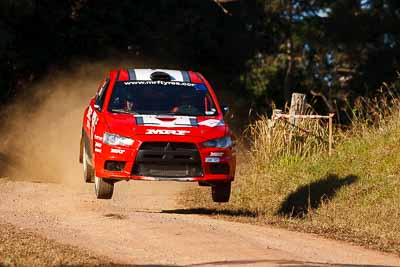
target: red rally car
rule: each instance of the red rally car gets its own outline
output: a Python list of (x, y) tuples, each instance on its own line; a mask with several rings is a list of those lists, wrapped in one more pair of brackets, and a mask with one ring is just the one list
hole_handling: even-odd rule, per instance
[(123, 180), (157, 180), (180, 181), (196, 181), (202, 186), (211, 186), (212, 198), (214, 202), (228, 202), (231, 191), (231, 183), (234, 179), (236, 165), (231, 133), (223, 118), (228, 108), (220, 106), (213, 90), (207, 80), (199, 73), (191, 71), (140, 69), (115, 69), (101, 82), (96, 94), (90, 101), (89, 106), (84, 110), (82, 133), (80, 148), (80, 161), (83, 165), (85, 182), (94, 182), (96, 196), (100, 199), (109, 199), (113, 196), (114, 183)]

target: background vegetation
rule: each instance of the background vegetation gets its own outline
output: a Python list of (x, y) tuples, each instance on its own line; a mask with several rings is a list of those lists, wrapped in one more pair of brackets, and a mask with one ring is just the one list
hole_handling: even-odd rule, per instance
[(3, 103), (25, 90), (27, 86), (55, 68), (72, 68), (84, 60), (101, 60), (111, 58), (129, 58), (135, 67), (159, 66), (195, 69), (203, 72), (214, 84), (221, 97), (232, 106), (235, 114), (241, 118), (246, 117), (250, 109), (257, 111), (269, 111), (274, 104), (282, 106), (293, 90), (316, 96), (316, 107), (320, 113), (345, 109), (345, 103), (351, 102), (359, 96), (372, 94), (382, 81), (394, 81), (399, 68), (400, 12), (400, 2), (393, 0), (344, 0), (332, 1), (274, 0), (218, 1), (207, 0), (201, 1), (167, 0), (154, 1), (68, 0), (0, 0), (0, 99)]
[[(193, 212), (221, 216), (227, 219), (264, 224), (273, 224), (291, 229), (316, 233), (329, 237), (353, 242), (364, 246), (400, 254), (400, 230), (398, 222), (400, 218), (400, 150), (398, 143), (400, 136), (400, 105), (399, 88), (394, 85), (382, 86), (379, 92), (373, 98), (361, 99), (359, 104), (353, 107), (353, 113), (348, 115), (352, 122), (350, 128), (343, 130), (336, 126), (335, 133), (336, 148), (330, 158), (327, 153), (327, 129), (323, 122), (313, 121), (300, 121), (298, 127), (294, 127), (283, 121), (274, 122), (262, 117), (250, 125), (248, 131), (251, 146), (249, 151), (243, 150), (239, 152), (239, 166), (233, 186), (231, 201), (223, 206), (211, 203), (209, 188), (198, 188), (182, 195), (184, 205)], [(311, 130), (306, 134), (303, 129)]]

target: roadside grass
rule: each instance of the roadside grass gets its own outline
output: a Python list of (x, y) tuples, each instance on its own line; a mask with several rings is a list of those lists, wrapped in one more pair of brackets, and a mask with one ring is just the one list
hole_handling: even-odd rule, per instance
[[(210, 214), (231, 220), (263, 224), (270, 224), (294, 230), (315, 233), (331, 238), (347, 241), (367, 247), (400, 254), (400, 127), (399, 98), (385, 96), (385, 101), (381, 98), (363, 104), (363, 108), (370, 109), (370, 113), (363, 110), (354, 111), (352, 128), (345, 132), (337, 130), (335, 137), (336, 146), (333, 155), (329, 157), (326, 151), (326, 144), (317, 136), (304, 136), (302, 142), (291, 148), (283, 135), (288, 136), (288, 132), (280, 126), (273, 128), (275, 133), (269, 132), (271, 122), (263, 117), (250, 127), (251, 148), (239, 156), (236, 180), (233, 185), (231, 200), (228, 204), (215, 204), (211, 202), (209, 188), (199, 188), (183, 194), (182, 201), (187, 208), (202, 210), (198, 213)], [(319, 126), (315, 126), (318, 134)], [(296, 130), (291, 134), (296, 135)]]

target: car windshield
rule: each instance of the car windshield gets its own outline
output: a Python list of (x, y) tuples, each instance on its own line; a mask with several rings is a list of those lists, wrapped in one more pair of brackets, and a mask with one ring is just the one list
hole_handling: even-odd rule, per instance
[(217, 113), (213, 100), (204, 84), (196, 84), (184, 82), (147, 81), (146, 81), (120, 81), (115, 84), (108, 107), (109, 111), (115, 113), (149, 114), (164, 115), (209, 116), (215, 116)]

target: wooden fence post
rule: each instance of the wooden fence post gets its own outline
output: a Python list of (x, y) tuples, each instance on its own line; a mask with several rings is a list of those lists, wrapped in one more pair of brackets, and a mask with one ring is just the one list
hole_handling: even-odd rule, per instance
[(291, 128), (289, 136), (289, 149), (291, 149), (293, 145), (292, 143), (293, 135), (293, 130), (294, 130), (298, 120), (293, 116), (298, 115), (303, 115), (305, 110), (305, 102), (306, 94), (294, 93), (292, 95), (291, 103), (289, 111), (289, 123), (292, 125)]
[(328, 127), (329, 133), (329, 147), (328, 152), (330, 157), (332, 155), (332, 151), (333, 137), (333, 119), (334, 113), (330, 113), (329, 116), (329, 123)]
[[(289, 115), (303, 115), (305, 111), (306, 103), (305, 98), (306, 100), (306, 95), (304, 94), (297, 93), (293, 93), (292, 96), (290, 108), (289, 113)], [(289, 121), (292, 125), (296, 125), (296, 118), (290, 116)]]
[(333, 145), (333, 121), (334, 113), (329, 113), (329, 116), (323, 115), (304, 115), (306, 107), (306, 95), (298, 93), (293, 93), (292, 96), (289, 114), (282, 114), (282, 110), (274, 109), (271, 119), (273, 123), (277, 119), (281, 118), (288, 119), (292, 126), (290, 130), (288, 144), (288, 149), (291, 149), (292, 145), (292, 138), (293, 132), (297, 125), (297, 119), (329, 119), (328, 126), (329, 137), (328, 152), (330, 157), (332, 155)]

